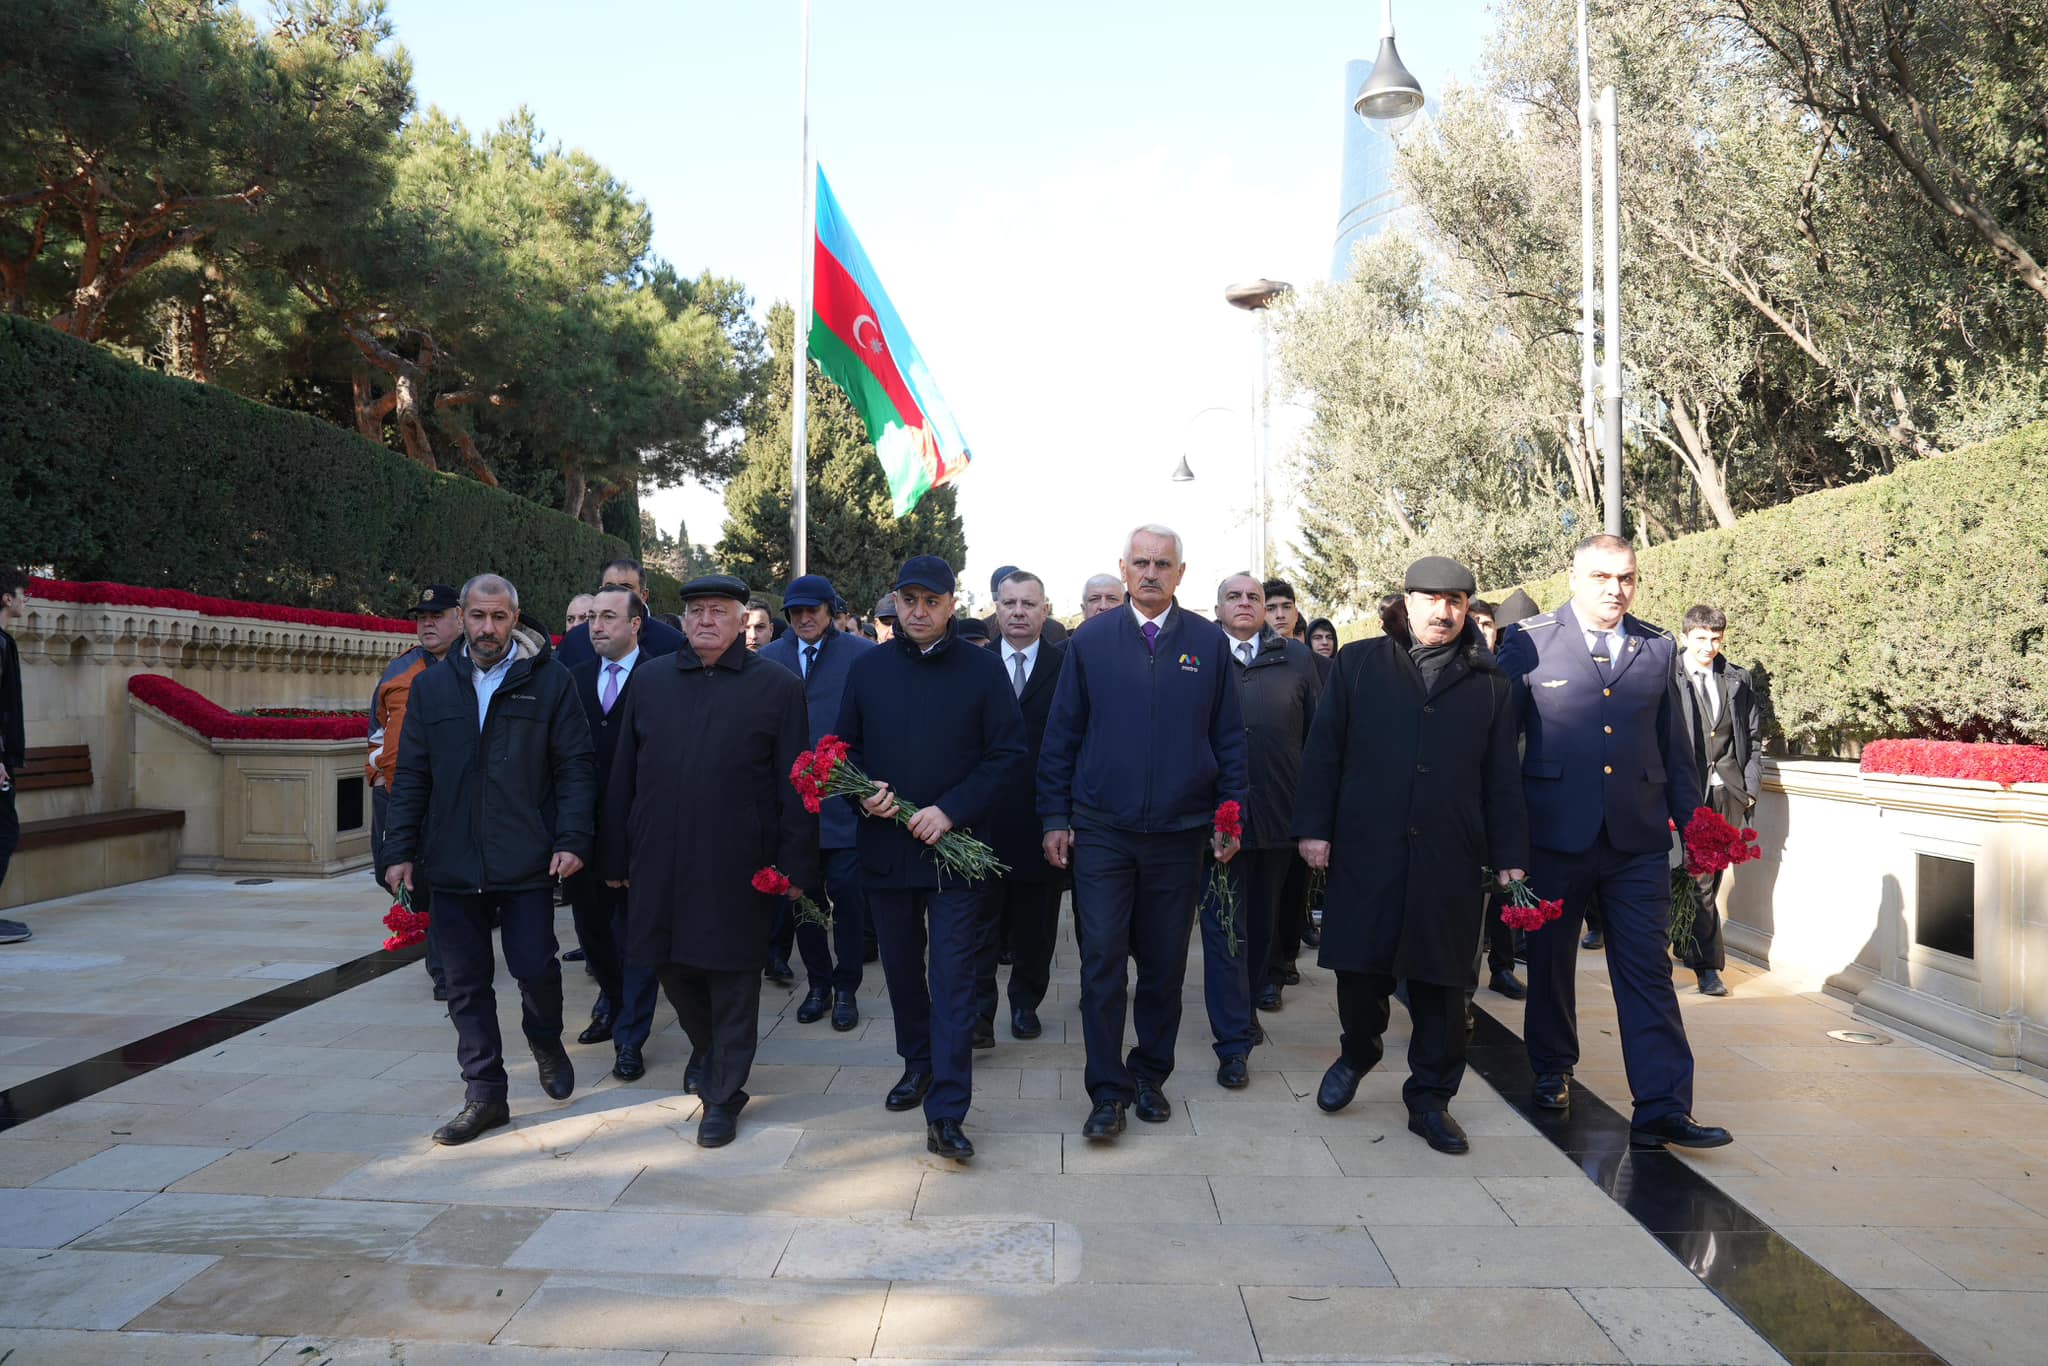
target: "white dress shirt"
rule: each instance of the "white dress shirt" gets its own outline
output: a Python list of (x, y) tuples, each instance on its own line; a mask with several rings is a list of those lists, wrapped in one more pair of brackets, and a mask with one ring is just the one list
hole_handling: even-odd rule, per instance
[(1261, 636), (1257, 633), (1247, 640), (1240, 640), (1231, 635), (1231, 650), (1238, 663), (1247, 667), (1256, 657), (1261, 644)]
[(1030, 645), (1020, 651), (1005, 639), (1001, 644), (1002, 658), (1006, 676), (1014, 680), (1016, 667), (1014, 661), (1017, 656), (1022, 656), (1024, 663), (1024, 677), (1028, 680), (1032, 675), (1043, 638), (1033, 639)]
[(1168, 616), (1172, 613), (1172, 605), (1156, 617), (1147, 617), (1133, 602), (1128, 605), (1142, 633), (1143, 626), (1149, 622), (1156, 624), (1163, 633)]
[(1624, 625), (1617, 624), (1613, 629), (1604, 632), (1597, 628), (1588, 626), (1583, 628), (1592, 652), (1597, 655), (1604, 654), (1608, 662), (1604, 667), (1611, 670), (1614, 664), (1621, 659), (1626, 648), (1627, 634)]

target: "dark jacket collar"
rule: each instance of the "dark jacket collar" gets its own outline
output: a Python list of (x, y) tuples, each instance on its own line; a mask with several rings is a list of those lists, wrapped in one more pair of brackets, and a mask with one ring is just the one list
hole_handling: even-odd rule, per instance
[(683, 645), (674, 655), (678, 668), (686, 670), (715, 667), (737, 672), (747, 667), (751, 652), (746, 649), (744, 635), (736, 637), (724, 653), (709, 666), (700, 658), (686, 637)]
[[(1477, 624), (1468, 617), (1458, 641), (1460, 648), (1456, 657), (1464, 666), (1478, 672), (1498, 672), (1498, 665), (1492, 652), (1487, 649)], [(1398, 602), (1382, 612), (1382, 624), (1388, 638), (1393, 641), (1404, 656), (1414, 646), (1407, 620), (1405, 602)]]
[(905, 654), (914, 659), (938, 659), (946, 655), (955, 645), (958, 640), (956, 625), (950, 621), (945, 632), (936, 644), (927, 651), (900, 630), (892, 636), (890, 644), (898, 645)]

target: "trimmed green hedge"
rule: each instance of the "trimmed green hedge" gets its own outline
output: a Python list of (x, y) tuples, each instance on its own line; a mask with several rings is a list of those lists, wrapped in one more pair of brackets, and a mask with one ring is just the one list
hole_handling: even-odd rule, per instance
[[(426, 582), (460, 583), (473, 572), (498, 571), (517, 585), (527, 609), (557, 629), (568, 598), (594, 585), (601, 562), (630, 554), (625, 543), (550, 509), (460, 476), (432, 473), (370, 441), (311, 416), (254, 403), (220, 389), (167, 377), (38, 324), (0, 317), (0, 558), (52, 568), (60, 577), (121, 582), (273, 603), (386, 614), (403, 612)], [(672, 605), (676, 586), (663, 575), (651, 585), (659, 611)]]
[[(1772, 739), (1807, 752), (1826, 752), (1881, 737), (2048, 742), (2048, 648), (2048, 422), (1851, 486), (1812, 494), (1743, 517), (1735, 527), (1689, 536), (1644, 550), (1635, 614), (1677, 632), (1686, 608), (1701, 601), (1729, 614), (1729, 658), (1757, 669)], [(1569, 598), (1565, 573), (1520, 586), (1546, 610)], [(1484, 594), (1498, 603), (1511, 588)]]

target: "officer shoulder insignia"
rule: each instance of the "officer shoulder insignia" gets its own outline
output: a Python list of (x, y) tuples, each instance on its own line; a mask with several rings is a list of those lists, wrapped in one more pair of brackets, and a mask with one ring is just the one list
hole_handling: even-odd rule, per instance
[(1522, 630), (1528, 631), (1560, 625), (1554, 614), (1548, 613), (1526, 619), (1518, 624)]
[(1667, 629), (1656, 624), (1631, 617), (1629, 620), (1646, 635), (1659, 638), (1672, 639), (1672, 633)]

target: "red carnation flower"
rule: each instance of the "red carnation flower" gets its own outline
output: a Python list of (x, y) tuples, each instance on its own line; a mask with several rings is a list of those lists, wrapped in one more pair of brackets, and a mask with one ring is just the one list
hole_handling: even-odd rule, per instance
[(1240, 804), (1233, 800), (1221, 803), (1216, 809), (1212, 824), (1215, 833), (1227, 840), (1242, 838), (1242, 813)]
[(788, 878), (773, 867), (762, 867), (753, 875), (752, 884), (756, 891), (766, 895), (777, 896), (786, 895), (791, 885)]

